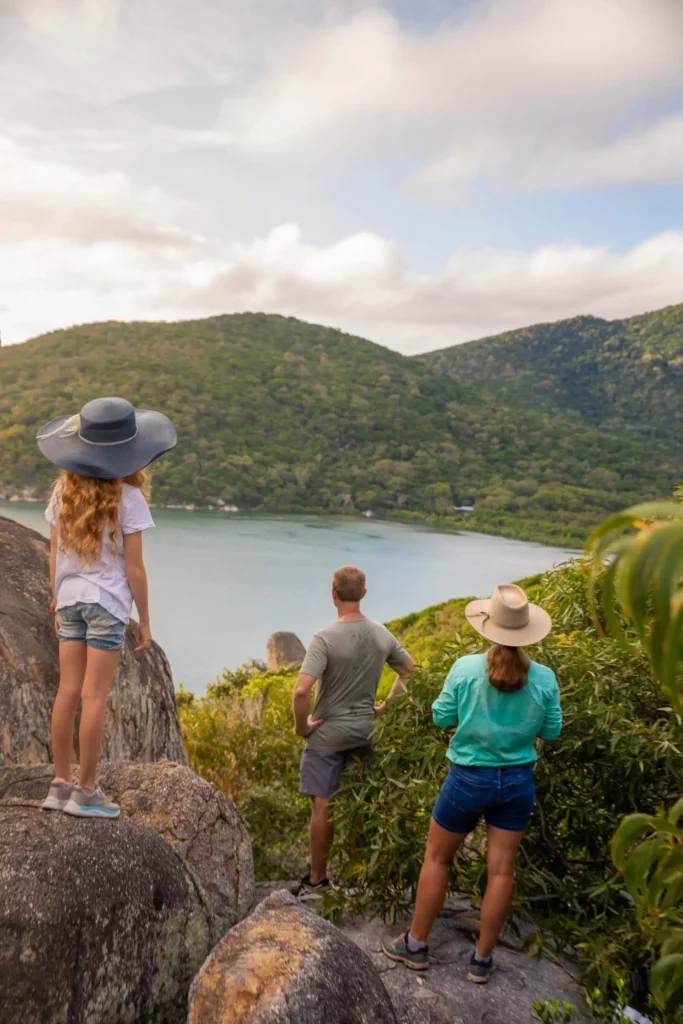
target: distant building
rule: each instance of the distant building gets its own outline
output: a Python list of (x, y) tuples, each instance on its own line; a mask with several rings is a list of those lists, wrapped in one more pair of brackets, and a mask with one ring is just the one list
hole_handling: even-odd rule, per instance
[(455, 506), (454, 508), (456, 512), (465, 513), (474, 512), (474, 506), (466, 505), (461, 506)]

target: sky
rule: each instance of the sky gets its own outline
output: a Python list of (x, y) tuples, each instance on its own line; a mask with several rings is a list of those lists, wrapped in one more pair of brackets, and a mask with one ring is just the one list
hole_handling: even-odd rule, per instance
[(683, 4), (678, 0), (162, 0), (0, 0), (0, 329), (3, 345), (77, 323), (118, 319), (177, 320), (245, 310), (275, 312), (342, 328), (409, 354), (527, 325), (586, 313), (615, 319), (683, 301)]

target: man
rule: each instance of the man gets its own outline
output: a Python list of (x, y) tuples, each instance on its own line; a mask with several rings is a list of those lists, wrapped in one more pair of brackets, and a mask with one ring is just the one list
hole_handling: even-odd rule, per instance
[[(316, 634), (309, 645), (294, 691), (293, 706), (296, 734), (307, 739), (301, 762), (300, 792), (312, 798), (310, 826), (310, 869), (296, 893), (303, 898), (310, 898), (328, 886), (327, 861), (333, 838), (333, 823), (330, 804), (341, 773), (352, 758), (369, 756), (373, 750), (371, 741), (375, 714), (380, 713), (404, 690), (404, 682), (417, 668), (412, 658), (385, 627), (366, 618), (360, 610), (360, 602), (366, 594), (366, 574), (352, 566), (344, 566), (333, 573), (332, 598), (338, 613), (337, 621)], [(376, 692), (385, 663), (397, 671), (397, 676), (387, 700), (380, 705), (375, 704)], [(318, 682), (313, 712), (309, 714), (311, 693)]]

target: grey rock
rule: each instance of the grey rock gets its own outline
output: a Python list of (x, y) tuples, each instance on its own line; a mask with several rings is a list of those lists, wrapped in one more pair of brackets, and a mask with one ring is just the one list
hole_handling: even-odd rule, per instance
[(576, 965), (560, 957), (557, 962), (544, 958), (529, 958), (525, 954), (499, 946), (495, 953), (496, 969), (488, 985), (475, 985), (467, 980), (467, 966), (474, 946), (468, 923), (465, 935), (457, 926), (457, 917), (442, 917), (437, 920), (430, 939), (430, 970), (419, 975), (387, 959), (381, 951), (382, 941), (385, 937), (394, 938), (406, 930), (408, 922), (388, 928), (379, 920), (350, 919), (342, 922), (341, 931), (358, 945), (375, 966), (392, 1000), (400, 1024), (534, 1024), (532, 1005), (535, 1000), (560, 999), (571, 1003), (580, 1010), (584, 1004), (579, 985), (575, 977)]
[(299, 884), (299, 880), (278, 880), (270, 882), (257, 882), (255, 887), (254, 906), (262, 902), (269, 896), (276, 892), (283, 891), (294, 894)]
[(188, 1024), (338, 1024), (396, 1024), (396, 1017), (389, 998), (375, 969), (358, 947), (333, 926), (301, 906), (291, 894), (281, 891), (268, 896), (247, 919), (228, 933), (206, 961), (191, 988)]
[[(53, 617), (49, 612), (51, 596), (49, 582), (49, 544), (39, 534), (5, 517), (0, 517), (0, 764), (35, 764), (51, 760), (50, 719), (59, 678), (58, 649)], [(182, 739), (171, 673), (166, 657), (160, 647), (153, 643), (149, 650), (135, 656), (136, 626), (132, 621), (127, 630), (125, 646), (118, 672), (110, 691), (103, 754), (106, 759), (150, 762), (166, 758), (186, 764), (187, 756)], [(75, 735), (74, 752), (77, 760), (77, 739)]]
[(129, 821), (84, 820), (28, 807), (0, 807), (0, 1021), (27, 1024), (179, 1024), (185, 1020), (189, 983), (210, 950), (209, 917), (201, 896), (179, 857), (156, 834)]
[(267, 640), (267, 667), (270, 672), (276, 672), (285, 667), (300, 665), (304, 660), (306, 652), (302, 643), (294, 633), (283, 631), (279, 631), (272, 634)]
[[(99, 779), (108, 795), (120, 804), (123, 815), (157, 833), (179, 856), (201, 890), (210, 912), (212, 944), (216, 942), (227, 930), (248, 914), (254, 902), (255, 886), (251, 843), (246, 823), (230, 799), (213, 785), (205, 781), (187, 767), (168, 762), (159, 762), (154, 764), (106, 763), (100, 766)], [(52, 765), (0, 767), (0, 806), (22, 806), (38, 808), (46, 795), (53, 772)]]

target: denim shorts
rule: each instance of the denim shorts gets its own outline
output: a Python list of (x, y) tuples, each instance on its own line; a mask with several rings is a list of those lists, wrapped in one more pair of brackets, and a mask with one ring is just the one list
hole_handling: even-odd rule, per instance
[(485, 767), (453, 765), (441, 789), (433, 811), (433, 819), (443, 828), (454, 833), (466, 834), (471, 833), (483, 816), (487, 824), (507, 831), (523, 831), (527, 828), (535, 802), (535, 789), (532, 764), (518, 766), (496, 767)]
[(126, 624), (115, 617), (98, 603), (78, 603), (58, 609), (56, 615), (58, 626), (57, 636), (59, 641), (77, 641), (86, 642), (89, 647), (101, 650), (122, 650), (125, 638)]

